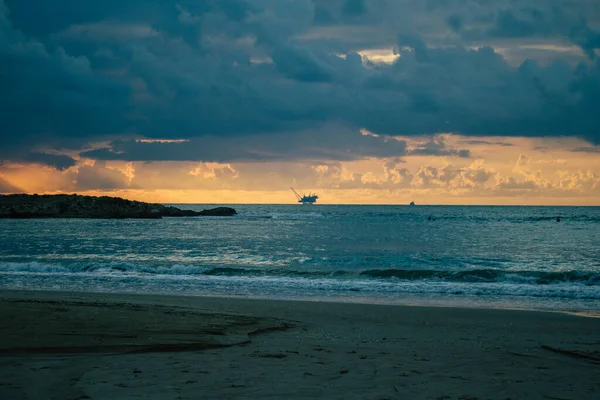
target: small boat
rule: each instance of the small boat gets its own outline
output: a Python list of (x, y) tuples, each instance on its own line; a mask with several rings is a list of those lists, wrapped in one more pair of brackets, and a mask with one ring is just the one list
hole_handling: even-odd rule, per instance
[(412, 206), (416, 205), (415, 204), (414, 201), (411, 201), (409, 205)]

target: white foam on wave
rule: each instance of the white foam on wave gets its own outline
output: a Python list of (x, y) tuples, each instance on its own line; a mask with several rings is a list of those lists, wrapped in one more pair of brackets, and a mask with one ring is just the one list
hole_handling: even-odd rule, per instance
[(144, 269), (139, 267), (127, 269), (123, 263), (103, 265), (102, 267), (75, 270), (61, 266), (32, 262), (30, 263), (0, 263), (0, 287), (11, 288), (11, 281), (18, 281), (21, 286), (25, 280), (35, 286), (37, 280), (42, 287), (50, 282), (68, 288), (72, 285), (78, 286), (81, 281), (91, 282), (108, 289), (112, 287), (133, 292), (142, 287), (146, 290), (158, 289), (162, 291), (187, 292), (205, 291), (209, 294), (227, 289), (232, 295), (249, 293), (271, 295), (281, 297), (317, 294), (350, 295), (360, 295), (392, 297), (396, 295), (447, 295), (469, 297), (519, 297), (552, 298), (600, 300), (600, 285), (587, 285), (583, 282), (565, 282), (549, 285), (542, 285), (523, 282), (506, 281), (494, 282), (452, 282), (408, 281), (339, 277), (305, 277), (273, 276), (256, 274), (250, 275), (206, 275), (213, 268), (179, 265)]
[(161, 267), (141, 266), (137, 264), (121, 262), (85, 263), (72, 264), (68, 266), (56, 264), (44, 263), (35, 261), (26, 263), (10, 263), (4, 262), (0, 263), (0, 272), (11, 273), (62, 274), (67, 274), (111, 275), (116, 277), (128, 275), (136, 276), (153, 275), (170, 275), (179, 276), (203, 274), (212, 269), (211, 267), (194, 266), (177, 264), (167, 267)]
[(55, 273), (70, 272), (68, 268), (64, 266), (60, 265), (41, 263), (34, 261), (33, 262), (23, 263), (16, 263), (6, 262), (0, 263), (0, 272), (23, 272), (46, 273)]

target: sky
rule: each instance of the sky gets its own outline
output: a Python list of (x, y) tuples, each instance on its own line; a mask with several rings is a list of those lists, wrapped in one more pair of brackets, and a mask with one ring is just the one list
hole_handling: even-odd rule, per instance
[(319, 194), (321, 203), (379, 204), (459, 204), (600, 205), (600, 4), (595, 0), (105, 0), (0, 0), (0, 193), (73, 193), (117, 196), (146, 201), (172, 203), (295, 203), (290, 188)]

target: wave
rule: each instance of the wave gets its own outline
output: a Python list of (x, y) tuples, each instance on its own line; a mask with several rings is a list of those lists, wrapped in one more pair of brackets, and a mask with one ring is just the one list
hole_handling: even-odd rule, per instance
[(149, 293), (269, 297), (286, 299), (301, 298), (308, 299), (312, 298), (331, 299), (337, 297), (356, 297), (364, 299), (378, 299), (385, 302), (408, 296), (453, 296), (457, 298), (470, 298), (486, 299), (496, 302), (503, 298), (522, 298), (546, 300), (553, 299), (560, 301), (564, 299), (595, 302), (600, 300), (600, 287), (577, 284), (541, 285), (526, 283), (491, 282), (485, 283), (419, 281), (399, 281), (361, 278), (355, 279), (332, 279), (325, 277), (306, 279), (302, 277), (249, 276), (237, 275), (201, 274), (193, 276), (122, 274), (89, 274), (85, 273), (63, 274), (46, 274), (0, 273), (0, 288), (27, 290), (50, 290)]
[(522, 283), (540, 285), (548, 285), (566, 283), (575, 283), (590, 286), (600, 286), (600, 272), (568, 270), (564, 271), (533, 271), (490, 269), (458, 270), (395, 269), (374, 269), (358, 271), (334, 270), (302, 270), (279, 268), (259, 268), (219, 267), (188, 265), (154, 266), (118, 262), (102, 263), (85, 263), (65, 265), (48, 264), (36, 262), (28, 263), (0, 263), (0, 272), (61, 273), (116, 274), (141, 274), (154, 275), (193, 276), (201, 275), (210, 276), (237, 277), (296, 277), (310, 279), (328, 278), (333, 279), (371, 279), (399, 281), (449, 282), (474, 283)]
[(50, 290), (182, 294), (196, 295), (261, 296), (286, 299), (352, 297), (390, 301), (408, 296), (453, 296), (457, 298), (485, 299), (496, 302), (502, 299), (538, 299), (543, 302), (552, 301), (600, 301), (600, 274), (577, 271), (553, 272), (482, 270), (472, 271), (390, 270), (371, 270), (359, 272), (337, 271), (304, 271), (262, 268), (210, 267), (178, 265), (157, 267), (118, 263), (87, 265), (53, 265), (33, 262), (29, 263), (0, 263), (0, 288), (24, 290)]
[(542, 285), (570, 282), (574, 282), (583, 283), (589, 285), (600, 285), (600, 272), (595, 272), (573, 271), (575, 270), (556, 272), (530, 271), (512, 271), (493, 269), (486, 269), (459, 271), (414, 270), (387, 269), (389, 270), (371, 270), (360, 272), (361, 275), (378, 278), (396, 278), (402, 280), (431, 280), (461, 282), (504, 282), (527, 283)]

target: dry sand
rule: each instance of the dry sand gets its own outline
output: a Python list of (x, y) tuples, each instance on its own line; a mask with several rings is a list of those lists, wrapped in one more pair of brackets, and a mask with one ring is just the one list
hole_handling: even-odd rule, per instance
[(600, 399), (600, 319), (553, 313), (499, 310), (386, 306), (313, 302), (268, 301), (225, 298), (152, 296), (0, 291), (0, 398), (5, 399), (232, 399), (295, 398), (357, 399)]

